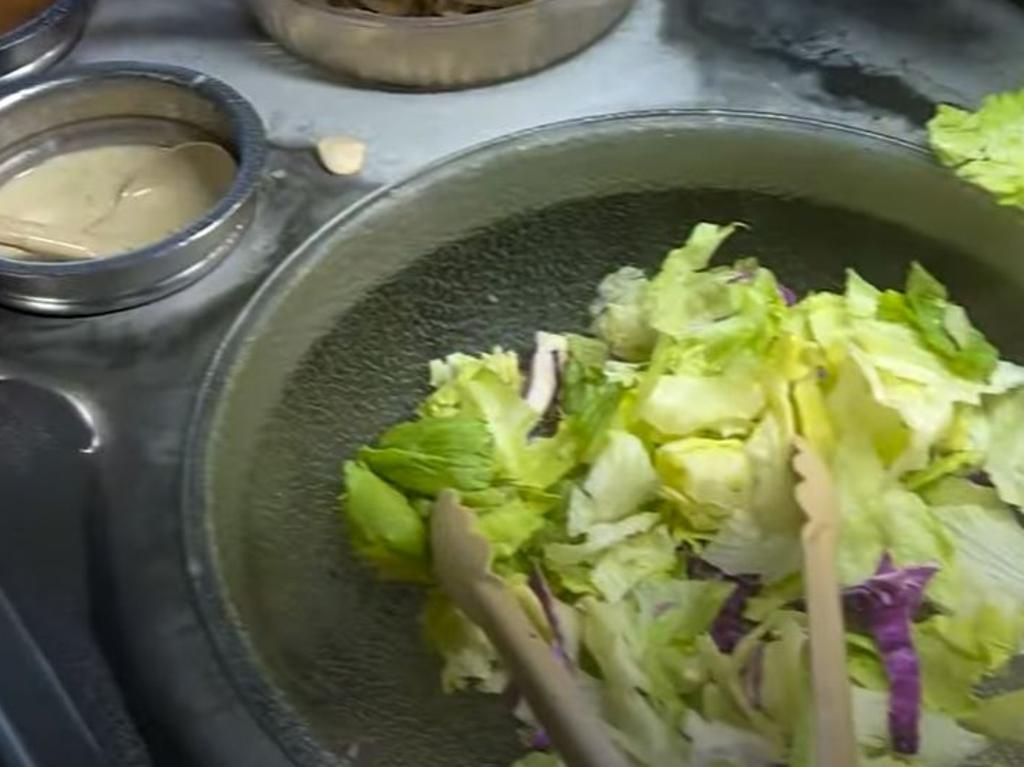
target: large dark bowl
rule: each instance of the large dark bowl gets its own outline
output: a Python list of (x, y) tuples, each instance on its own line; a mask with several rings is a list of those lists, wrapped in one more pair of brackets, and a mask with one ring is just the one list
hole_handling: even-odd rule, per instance
[(271, 278), (235, 327), (208, 379), (195, 424), (185, 498), (186, 545), (197, 601), (223, 662), (250, 709), (298, 764), (437, 765), (447, 767), (505, 765), (518, 753), (508, 713), (498, 699), (441, 694), (437, 666), (418, 635), (418, 590), (379, 582), (355, 560), (336, 515), (340, 463), (355, 447), (407, 413), (424, 391), (427, 360), (452, 350), (481, 350), (497, 343), (524, 348), (536, 329), (583, 329), (595, 284), (605, 272), (627, 262), (650, 267), (699, 220), (748, 222), (752, 227), (729, 243), (727, 255), (754, 254), (799, 290), (839, 286), (846, 266), (883, 285), (898, 285), (910, 260), (918, 259), (942, 278), (1009, 357), (1024, 359), (1018, 312), (1024, 301), (1024, 222), (936, 165), (924, 150), (890, 138), (803, 119), (722, 112), (680, 112), (620, 116), (553, 126), (487, 145), (427, 170), (344, 213), (318, 233)]

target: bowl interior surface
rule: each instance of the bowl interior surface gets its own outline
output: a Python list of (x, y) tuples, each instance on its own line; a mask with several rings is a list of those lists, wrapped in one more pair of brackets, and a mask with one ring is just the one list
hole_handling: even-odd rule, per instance
[(191, 567), (197, 575), (197, 598), (225, 664), (252, 709), (302, 764), (325, 764), (349, 755), (360, 765), (506, 765), (520, 753), (507, 705), (497, 697), (442, 694), (438, 664), (422, 641), (417, 617), (423, 594), (416, 588), (380, 582), (353, 557), (337, 514), (340, 462), (390, 424), (406, 416), (426, 390), (426, 362), (453, 350), (480, 351), (499, 344), (527, 352), (535, 330), (586, 330), (588, 304), (602, 275), (626, 263), (653, 269), (696, 221), (743, 221), (751, 226), (730, 240), (719, 259), (755, 256), (798, 291), (840, 287), (847, 266), (882, 286), (900, 286), (910, 260), (919, 260), (944, 280), (1006, 357), (1024, 362), (1024, 341), (1013, 318), (1024, 296), (1024, 224), (908, 145), (832, 126), (790, 119), (744, 115), (675, 113), (624, 117), (551, 127), (476, 150), (392, 189), (322, 230), (274, 276), (236, 327), (212, 373), (198, 416), (185, 517)]

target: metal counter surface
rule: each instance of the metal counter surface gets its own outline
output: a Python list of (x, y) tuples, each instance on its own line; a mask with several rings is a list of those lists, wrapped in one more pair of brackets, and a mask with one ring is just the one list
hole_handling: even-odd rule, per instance
[(191, 66), (228, 81), (256, 104), (274, 139), (288, 146), (307, 146), (326, 133), (350, 133), (371, 144), (367, 177), (377, 181), (391, 181), (434, 159), (464, 147), (515, 130), (574, 117), (653, 107), (728, 106), (824, 116), (901, 135), (914, 135), (935, 101), (974, 102), (982, 93), (1021, 85), (1024, 80), (1024, 10), (1008, 0), (641, 0), (622, 25), (580, 55), (537, 75), (494, 86), (440, 94), (386, 92), (340, 81), (301, 62), (264, 37), (240, 0), (101, 0), (85, 40), (71, 60), (137, 59)]

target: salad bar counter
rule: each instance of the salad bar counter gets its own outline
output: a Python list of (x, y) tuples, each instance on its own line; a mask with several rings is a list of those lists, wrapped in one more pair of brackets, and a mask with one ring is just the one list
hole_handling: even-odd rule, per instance
[[(422, 585), (378, 580), (349, 544), (339, 511), (343, 464), (387, 430), (429, 393), (427, 364), (457, 350), (479, 355), (497, 344), (528, 357), (537, 331), (587, 333), (594, 287), (608, 271), (628, 264), (651, 273), (697, 222), (745, 223), (728, 241), (729, 260), (755, 258), (798, 295), (830, 290), (851, 303), (845, 268), (882, 288), (901, 288), (911, 262), (920, 262), (971, 315), (940, 309), (964, 347), (981, 331), (1010, 362), (1024, 362), (1015, 315), (1024, 292), (1024, 227), (1018, 214), (940, 166), (923, 146), (925, 124), (940, 102), (976, 108), (985, 94), (1024, 86), (1024, 9), (1004, 0), (885, 3), (637, 0), (618, 25), (582, 53), (529, 77), (480, 88), (432, 93), (377, 88), (302, 62), (265, 36), (244, 4), (228, 0), (103, 0), (66, 6), (93, 12), (81, 40), (50, 78), (81, 83), (103, 72), (137, 72), (182, 96), (132, 94), (114, 114), (85, 114), (98, 135), (132, 145), (143, 135), (163, 149), (216, 144), (237, 161), (236, 184), (206, 218), (173, 241), (84, 263), (0, 257), (0, 294), (30, 284), (33, 298), (0, 312), (0, 641), (15, 650), (0, 659), (0, 764), (30, 767), (100, 764), (277, 767), (336, 765), (506, 765), (526, 754), (508, 699), (442, 691), (440, 658), (421, 640)], [(879, 767), (916, 752), (920, 765), (1019, 764), (1021, 748), (1007, 744), (996, 711), (978, 725), (971, 672), (942, 688), (925, 678), (917, 707), (920, 744), (895, 744), (882, 690), (890, 672), (866, 632), (848, 646), (857, 686), (874, 694), (867, 749)], [(738, 713), (725, 702), (660, 690), (641, 697), (745, 723), (724, 753), (644, 735), (649, 751), (616, 740), (640, 764), (716, 764), (747, 743), (740, 765), (801, 764), (796, 722), (778, 723), (777, 699)], [(953, 603), (948, 549), (914, 548), (904, 529), (883, 545), (897, 565), (947, 566), (927, 590), (922, 622), (944, 617)], [(47, 141), (0, 121), (0, 183), (70, 138), (46, 108)], [(565, 602), (624, 595), (594, 585), (592, 555), (544, 574)], [(341, 133), (367, 145), (362, 176), (334, 176), (315, 158), (316, 144)], [(646, 426), (641, 440), (652, 456), (673, 438), (747, 440), (746, 420), (730, 432)], [(0, 95), (0, 114), (47, 88), (13, 78)], [(589, 648), (584, 673), (646, 680), (648, 667), (609, 670)], [(881, 560), (873, 542), (849, 577), (870, 585)], [(714, 513), (702, 521), (670, 546), (706, 546)], [(68, 305), (67, 274), (105, 300)], [(38, 721), (41, 707), (62, 713), (60, 739)], [(445, 674), (446, 687), (490, 679), (477, 665), (473, 674)], [(964, 476), (984, 461), (966, 457), (939, 475)], [(555, 764), (533, 731), (531, 765)], [(779, 652), (785, 629), (772, 625), (765, 652)], [(588, 457), (565, 475), (586, 489)], [(535, 490), (517, 501), (551, 501), (553, 484)], [(780, 549), (759, 565), (759, 578), (785, 559)], [(130, 175), (116, 193), (122, 204), (138, 179)], [(72, 106), (94, 109), (84, 88)], [(426, 515), (424, 499), (413, 492), (408, 503)], [(935, 468), (909, 459), (907, 473)]]

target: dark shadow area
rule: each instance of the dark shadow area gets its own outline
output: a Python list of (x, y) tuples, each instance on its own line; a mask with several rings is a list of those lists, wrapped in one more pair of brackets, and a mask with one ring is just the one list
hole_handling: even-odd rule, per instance
[(867, 108), (902, 116), (914, 124), (923, 125), (935, 110), (935, 100), (924, 93), (902, 66), (884, 68), (871, 63), (871, 44), (881, 45), (895, 36), (906, 41), (909, 51), (912, 47), (964, 51), (967, 46), (985, 47), (994, 34), (998, 14), (977, 5), (973, 6), (954, 0), (889, 2), (885, 0), (825, 0), (813, 3), (786, 1), (770, 3), (745, 0), (665, 0), (661, 35), (668, 41), (685, 42), (706, 58), (732, 61), (769, 62), (781, 65), (791, 75), (814, 76), (823, 101), (833, 99), (861, 110)]

